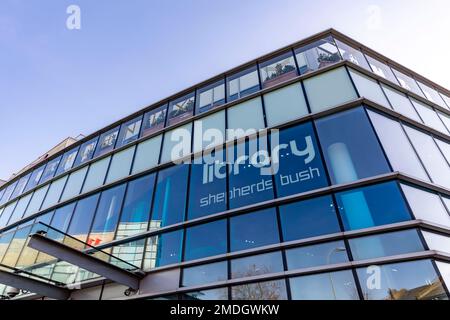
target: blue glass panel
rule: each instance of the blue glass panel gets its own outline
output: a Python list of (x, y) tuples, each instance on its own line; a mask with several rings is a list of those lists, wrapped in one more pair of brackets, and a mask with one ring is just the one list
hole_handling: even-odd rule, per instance
[(96, 137), (83, 143), (80, 148), (75, 161), (74, 167), (75, 167), (92, 159), (98, 140), (99, 136)]
[(41, 178), (39, 182), (41, 184), (47, 181), (55, 176), (56, 172), (56, 171), (61, 160), (62, 156), (60, 156), (48, 162), (43, 173)]
[(144, 114), (141, 136), (142, 137), (149, 135), (162, 129), (165, 125), (167, 110), (167, 105), (160, 107), (152, 110)]
[(226, 253), (227, 249), (227, 220), (220, 220), (218, 221), (187, 228), (186, 234), (184, 260), (187, 261)]
[(78, 202), (67, 232), (69, 234), (84, 242), (85, 242), (89, 233), (94, 215), (99, 197), (100, 194), (96, 194), (89, 197), (79, 200)]
[(96, 157), (106, 153), (114, 149), (116, 142), (118, 138), (119, 130), (120, 127), (116, 127), (104, 133), (100, 136), (99, 141), (97, 147), (95, 151), (94, 157)]
[(76, 203), (75, 202), (62, 207), (55, 210), (50, 226), (60, 231), (59, 233), (51, 229), (49, 229), (47, 237), (56, 240), (62, 240), (63, 236), (60, 232), (66, 232)]
[(138, 117), (128, 121), (128, 122), (122, 124), (121, 127), (117, 143), (116, 148), (118, 148), (131, 142), (136, 141), (139, 136), (142, 120), (142, 115)]
[(283, 272), (284, 270), (282, 255), (280, 251), (236, 259), (231, 260), (231, 277), (232, 279), (245, 277), (249, 277), (266, 274), (272, 273)]
[(227, 261), (223, 261), (219, 262), (206, 264), (183, 269), (182, 282), (182, 286), (193, 286), (221, 281), (227, 280), (228, 277), (227, 272)]
[(345, 244), (343, 241), (335, 241), (331, 242), (312, 245), (286, 250), (286, 256), (288, 268), (289, 270), (306, 268), (332, 264), (341, 263), (349, 261)]
[(56, 175), (58, 175), (67, 171), (71, 169), (73, 166), (76, 159), (77, 153), (78, 155), (79, 146), (75, 148), (64, 153), (64, 154), (60, 162), (59, 166), (57, 170)]
[[(24, 192), (26, 192), (31, 189), (35, 187), (38, 183), (41, 177), (45, 167), (45, 164), (37, 168), (33, 171), (31, 176), (25, 188)], [(2, 199), (3, 202), (5, 196)]]
[(176, 231), (167, 233), (165, 233), (157, 237), (156, 250), (156, 261), (155, 266), (158, 267), (171, 264), (180, 262), (181, 256), (181, 250), (183, 235), (183, 230)]

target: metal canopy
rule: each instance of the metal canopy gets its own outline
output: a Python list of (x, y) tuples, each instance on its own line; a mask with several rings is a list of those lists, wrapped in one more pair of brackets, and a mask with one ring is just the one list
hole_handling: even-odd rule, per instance
[(88, 254), (46, 237), (40, 234), (34, 234), (30, 236), (28, 246), (36, 250), (40, 251), (57, 258), (104, 277), (113, 281), (127, 286), (135, 290), (139, 290), (139, 283), (142, 275), (134, 273), (124, 269)]
[(27, 277), (23, 276), (10, 272), (0, 270), (0, 283), (11, 287), (28, 291), (46, 296), (55, 299), (61, 300), (65, 300), (69, 298), (70, 294), (70, 290), (65, 288), (58, 287), (58, 286), (47, 283)]

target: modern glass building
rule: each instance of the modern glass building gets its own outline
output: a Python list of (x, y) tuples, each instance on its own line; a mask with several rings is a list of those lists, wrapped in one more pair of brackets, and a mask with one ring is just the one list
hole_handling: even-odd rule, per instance
[(80, 140), (49, 158), (36, 164), (0, 187), (0, 296), (17, 299), (201, 299), (245, 300), (320, 299), (357, 300), (448, 299), (450, 287), (450, 91), (338, 32), (330, 29), (254, 60), (158, 102)]

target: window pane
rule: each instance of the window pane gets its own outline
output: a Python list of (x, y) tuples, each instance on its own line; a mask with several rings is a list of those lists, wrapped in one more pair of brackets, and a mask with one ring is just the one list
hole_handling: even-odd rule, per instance
[(420, 82), (418, 82), (419, 87), (421, 88), (426, 98), (430, 101), (437, 104), (442, 107), (446, 109), (448, 109), (444, 101), (439, 94), (435, 89)]
[(187, 261), (227, 253), (227, 221), (224, 220), (217, 221), (192, 227), (188, 228), (186, 232), (185, 248), (184, 257), (184, 261)]
[[(218, 150), (210, 157), (201, 157), (199, 159), (194, 159), (194, 164), (191, 165), (190, 187), (188, 215), (188, 220), (227, 210), (227, 194), (226, 165), (223, 150)], [(217, 164), (214, 160), (220, 161)], [(199, 161), (203, 163), (196, 163)]]
[(56, 174), (57, 175), (64, 173), (71, 169), (74, 164), (76, 157), (78, 153), (79, 147), (75, 147), (74, 149), (70, 150), (65, 153), (64, 154), (61, 160), (58, 168)]
[(329, 37), (319, 40), (305, 46), (295, 49), (295, 53), (300, 74), (305, 74), (309, 72), (317, 70), (335, 63), (341, 60), (341, 58), (335, 45), (332, 37)]
[(102, 159), (91, 164), (88, 171), (87, 176), (84, 183), (82, 193), (87, 192), (96, 188), (103, 185), (105, 177), (109, 164), (111, 157), (109, 157)]
[(67, 179), (67, 176), (65, 176), (61, 178), (52, 182), (49, 188), (49, 190), (46, 196), (41, 209), (45, 209), (58, 203)]
[(198, 152), (204, 149), (219, 145), (223, 143), (225, 139), (225, 112), (226, 111), (222, 110), (211, 115), (200, 119), (194, 122), (194, 143), (193, 152)]
[(40, 180), (39, 183), (42, 184), (50, 179), (54, 177), (60, 161), (62, 157), (60, 156), (50, 161), (47, 164)]
[[(439, 116), (439, 117), (445, 125), (448, 131), (449, 133), (450, 131), (450, 116), (446, 114), (439, 112), (437, 112)], [(445, 133), (444, 130), (443, 132)]]
[(141, 137), (147, 136), (164, 128), (166, 119), (167, 111), (167, 105), (166, 105), (159, 107), (150, 111), (144, 114)]
[(389, 102), (387, 100), (381, 88), (379, 83), (375, 80), (352, 69), (349, 69), (351, 76), (356, 87), (359, 93), (359, 95), (388, 108), (390, 108)]
[(411, 216), (408, 210), (402, 195), (396, 182), (388, 182), (347, 191), (336, 193), (338, 208), (342, 218), (345, 230), (354, 230), (405, 221), (410, 220)]
[(260, 74), (263, 88), (267, 88), (281, 83), (293, 78), (297, 76), (297, 72), (295, 64), (294, 58), (291, 52), (286, 52), (286, 53), (271, 59), (260, 64)]
[(164, 141), (160, 163), (174, 162), (179, 159), (185, 157), (190, 154), (191, 148), (192, 122), (169, 131), (164, 134)]
[(378, 60), (367, 55), (365, 55), (373, 72), (379, 76), (380, 76), (396, 84), (397, 84), (397, 81), (390, 67), (384, 63)]
[(201, 265), (183, 269), (182, 282), (182, 286), (194, 286), (199, 285), (221, 281), (227, 280), (227, 260), (219, 262)]
[(263, 135), (258, 138), (254, 138), (249, 141), (241, 143), (236, 143), (228, 147), (227, 152), (227, 160), (231, 167), (229, 174), (229, 208), (235, 208), (272, 199), (274, 198), (272, 178), (270, 164), (267, 162), (268, 158), (268, 152), (267, 137)]
[[(31, 175), (31, 173), (30, 173), (25, 176), (21, 177), (18, 181), (14, 190), (14, 191), (11, 196), (10, 199), (13, 199), (22, 194), (29, 179)], [(0, 198), (1, 200), (1, 196), (0, 194)]]
[(361, 260), (398, 255), (403, 254), (423, 251), (424, 249), (417, 230), (413, 229), (414, 230), (408, 230), (381, 234), (352, 239), (349, 240), (349, 242), (352, 254), (354, 260)]
[(61, 197), (61, 201), (64, 201), (77, 195), (80, 193), (81, 189), (88, 168), (87, 166), (75, 171), (70, 174), (62, 195)]
[[(24, 192), (26, 192), (35, 187), (38, 183), (41, 177), (45, 167), (45, 164), (44, 164), (33, 171), (31, 176), (25, 188)], [(0, 205), (5, 202), (5, 198), (7, 193), (6, 191), (0, 203)]]
[(34, 191), (32, 198), (28, 206), (24, 217), (26, 217), (39, 211), (40, 208), (46, 194), (49, 187), (49, 184), (46, 185)]
[(23, 247), (25, 244), (31, 229), (31, 226), (26, 226), (28, 227), (19, 228), (14, 235), (12, 239), (1, 263), (7, 266), (14, 267), (16, 264), (21, 252)]
[(155, 174), (152, 174), (133, 180), (129, 182), (120, 220), (116, 236), (116, 239), (121, 239), (147, 230), (155, 180)]
[(14, 235), (15, 232), (13, 231), (11, 232), (9, 232), (0, 234), (0, 261), (2, 260)]
[(445, 142), (439, 139), (434, 139), (438, 146), (441, 151), (449, 164), (450, 164), (450, 143)]
[(189, 94), (169, 103), (169, 110), (168, 125), (172, 125), (180, 122), (192, 116), (194, 111), (195, 99), (194, 92)]
[(436, 112), (433, 108), (414, 99), (411, 99), (417, 111), (425, 124), (428, 126), (446, 134), (448, 134), (448, 132), (446, 128)]
[(152, 229), (158, 229), (162, 227), (180, 222), (184, 220), (186, 202), (187, 192), (187, 182), (189, 169), (189, 165), (177, 165), (172, 167), (159, 171), (157, 180), (155, 196), (152, 213), (152, 221), (150, 227)]
[(230, 251), (236, 251), (254, 248), (277, 243), (281, 240), (278, 233), (278, 226), (276, 214), (276, 210), (273, 208), (262, 210), (230, 218)]
[(443, 235), (431, 232), (429, 232), (422, 230), (422, 234), (427, 244), (429, 249), (431, 250), (442, 251), (440, 252), (450, 253), (450, 237)]
[(422, 97), (424, 96), (417, 84), (416, 81), (409, 76), (401, 72), (394, 69), (392, 69), (398, 81), (403, 88), (410, 91), (415, 93)]
[(286, 254), (288, 270), (307, 268), (320, 266), (347, 262), (349, 261), (344, 241), (335, 241), (332, 242), (295, 248), (286, 250)]
[(304, 82), (305, 89), (312, 112), (319, 112), (325, 110), (352, 100), (357, 99), (356, 93), (345, 68), (338, 68), (321, 74), (317, 76), (307, 79)]
[(94, 244), (94, 246), (109, 242), (113, 240), (118, 220), (126, 186), (126, 183), (102, 192), (89, 238), (89, 242)]
[(232, 300), (287, 300), (286, 284), (284, 280), (273, 280), (271, 281), (245, 284), (231, 287)]
[[(383, 265), (370, 268), (361, 268), (357, 269), (357, 273), (363, 294), (364, 299), (369, 300), (447, 300), (448, 298), (437, 274), (430, 260), (416, 261)], [(373, 278), (374, 272), (379, 273), (382, 279), (378, 282), (379, 286), (372, 286), (373, 282), (370, 278)]]
[(345, 183), (385, 173), (390, 171), (390, 169), (363, 108), (358, 108), (339, 113), (316, 121), (317, 131), (327, 166), (333, 183), (338, 184)]
[(426, 173), (399, 122), (390, 119), (368, 109), (369, 116), (374, 126), (378, 136), (394, 171), (402, 172), (419, 178), (426, 181), (430, 181)]
[(450, 168), (434, 141), (432, 137), (420, 131), (414, 129), (408, 126), (404, 126), (405, 129), (409, 137), (421, 160), (434, 183), (436, 183), (448, 188), (450, 188)]
[(275, 149), (272, 145), (272, 156), (273, 166), (275, 173), (275, 180), (277, 191), (279, 197), (286, 196), (328, 186), (328, 181), (313, 128), (312, 123), (307, 123), (279, 131), (279, 149)]
[(335, 39), (335, 41), (344, 60), (347, 60), (367, 70), (371, 71), (371, 70), (364, 56), (361, 51), (350, 46), (345, 43), (344, 43), (337, 39)]
[(201, 88), (197, 91), (196, 110), (197, 114), (205, 112), (213, 108), (221, 105), (225, 103), (225, 87), (224, 80), (219, 80), (219, 81)]
[(184, 293), (183, 294), (183, 300), (228, 300), (228, 288), (220, 288), (216, 289), (212, 289), (199, 291)]
[(10, 219), (9, 220), (8, 225), (10, 225), (15, 222), (19, 221), (22, 217), (31, 199), (32, 195), (32, 193), (29, 194), (19, 199), (12, 215)]
[(8, 186), (5, 191), (1, 203), (0, 201), (0, 205), (2, 205), (8, 201), (9, 199), (13, 199), (12, 198), (11, 196), (15, 188), (18, 183), (18, 181), (17, 181), (12, 184), (8, 185)]
[(288, 241), (312, 237), (341, 231), (331, 196), (326, 196), (317, 198), (305, 200), (290, 204), (280, 206), (280, 215), (284, 241)]
[(160, 148), (162, 139), (162, 134), (145, 141), (138, 144), (134, 161), (133, 165), (132, 174), (135, 174), (149, 169), (154, 167), (158, 164), (160, 152)]
[(112, 158), (106, 181), (108, 183), (121, 179), (129, 175), (133, 159), (135, 148), (133, 145), (132, 147), (114, 154)]
[(106, 153), (113, 150), (115, 146), (118, 137), (119, 131), (119, 127), (116, 127), (102, 134), (99, 139), (99, 142), (95, 151), (94, 157), (97, 157)]
[(256, 65), (246, 69), (228, 77), (227, 78), (228, 98), (228, 102), (236, 100), (256, 92), (260, 90), (258, 75)]
[(424, 190), (403, 184), (400, 185), (402, 189), (413, 213), (416, 218), (450, 227), (450, 217), (447, 212), (439, 197), (437, 193), (428, 192)]
[(450, 264), (438, 261), (435, 261), (436, 265), (438, 269), (441, 274), (443, 281), (446, 285), (448, 289), (450, 286)]
[(231, 278), (234, 279), (238, 278), (249, 277), (266, 274), (272, 273), (283, 272), (284, 270), (282, 256), (280, 251), (263, 254), (231, 260)]
[(53, 229), (49, 229), (47, 235), (48, 238), (58, 241), (62, 241), (64, 237), (61, 232), (67, 232), (71, 218), (73, 212), (76, 204), (75, 202), (56, 209), (51, 222), (50, 225), (57, 230), (59, 230), (59, 232), (54, 231)]
[(344, 270), (335, 272), (296, 277), (289, 279), (292, 297), (293, 300), (359, 300), (359, 296), (351, 270)]
[(149, 238), (147, 242), (147, 245), (144, 263), (144, 269), (148, 270), (155, 267), (159, 267), (176, 263), (180, 263), (181, 252), (181, 248), (183, 236), (183, 230), (179, 230), (177, 231), (171, 232)]
[(98, 140), (98, 137), (96, 137), (86, 142), (81, 145), (80, 149), (75, 161), (74, 167), (75, 167), (90, 160), (93, 156)]
[(13, 212), (17, 204), (17, 200), (16, 200), (5, 207), (2, 214), (0, 218), (0, 228), (1, 228), (5, 227), (10, 219)]
[[(82, 199), (78, 202), (69, 226), (67, 233), (81, 241), (86, 242), (89, 233), (100, 194), (98, 193), (91, 196)], [(79, 243), (74, 241), (67, 237), (64, 242), (72, 247), (74, 247), (80, 250), (84, 248)], [(94, 241), (90, 241), (89, 245), (90, 244), (95, 246), (97, 243)]]
[(142, 120), (142, 116), (133, 119), (128, 121), (128, 122), (122, 124), (121, 127), (116, 148), (118, 148), (129, 143), (134, 141), (138, 139), (140, 131)]
[(441, 92), (439, 94), (446, 104), (448, 108), (449, 110), (450, 108), (450, 97), (446, 95)]
[(293, 84), (263, 95), (268, 126), (272, 126), (293, 120), (301, 117), (309, 113), (300, 83), (295, 83)]
[(421, 121), (416, 111), (412, 105), (411, 102), (406, 95), (388, 86), (382, 85), (383, 89), (391, 104), (393, 109), (398, 112), (418, 122), (422, 122)]
[(259, 97), (242, 103), (227, 109), (228, 121), (227, 140), (242, 137), (254, 133), (260, 129), (265, 128), (264, 119), (262, 108), (261, 98)]
[(130, 268), (118, 258), (125, 261), (139, 268), (141, 268), (142, 263), (144, 255), (145, 247), (145, 239), (140, 239), (140, 240), (129, 242), (116, 246), (112, 247), (112, 255), (118, 259), (113, 259), (111, 263), (120, 267)]

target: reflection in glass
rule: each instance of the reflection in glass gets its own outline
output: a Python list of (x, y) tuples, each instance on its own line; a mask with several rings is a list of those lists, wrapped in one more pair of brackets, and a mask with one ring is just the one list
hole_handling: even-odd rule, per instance
[(194, 111), (195, 97), (194, 92), (184, 96), (174, 101), (170, 102), (169, 107), (168, 125), (172, 125), (180, 122), (192, 116)]
[(131, 142), (136, 141), (139, 136), (142, 120), (142, 116), (133, 119), (128, 121), (128, 122), (122, 124), (121, 127), (120, 131), (116, 148), (118, 148)]
[(417, 83), (427, 99), (432, 102), (436, 104), (437, 104), (445, 109), (448, 109), (444, 101), (436, 90), (436, 89), (433, 88), (420, 82)]
[(30, 216), (30, 215), (35, 213), (38, 212), (41, 206), (45, 196), (49, 187), (49, 184), (46, 185), (42, 187), (41, 187), (35, 191), (34, 192), (31, 200), (26, 210), (24, 217)]
[(256, 65), (227, 77), (227, 84), (228, 92), (227, 94), (228, 102), (236, 100), (256, 92), (260, 89), (258, 76), (257, 69)]
[(144, 115), (142, 127), (141, 137), (144, 137), (158, 131), (163, 128), (164, 128), (166, 118), (167, 110), (167, 106), (165, 105), (163, 106), (162, 106), (147, 112)]
[(92, 163), (89, 167), (86, 178), (84, 182), (82, 192), (86, 192), (94, 189), (104, 184), (105, 176), (109, 166), (111, 155), (98, 161)]
[(306, 74), (306, 73), (320, 69), (335, 63), (341, 60), (341, 58), (336, 46), (332, 37), (327, 37), (316, 41), (310, 44), (295, 49), (295, 53), (300, 74)]
[(273, 280), (271, 281), (245, 284), (231, 287), (231, 294), (233, 300), (287, 300), (286, 284), (284, 280)]
[(62, 195), (61, 197), (61, 201), (63, 201), (73, 197), (79, 194), (81, 190), (82, 185), (84, 181), (85, 176), (87, 172), (88, 168), (87, 166), (84, 167), (71, 173), (70, 174)]
[(175, 231), (148, 238), (147, 243), (145, 255), (144, 265), (144, 269), (147, 270), (153, 268), (172, 264), (180, 262), (181, 256), (181, 252), (183, 237), (183, 230)]
[(41, 178), (39, 182), (41, 184), (45, 182), (54, 177), (55, 174), (62, 157), (63, 156), (60, 156), (48, 162), (43, 173)]
[(335, 241), (331, 242), (306, 246), (286, 250), (286, 254), (288, 270), (300, 269), (332, 264), (344, 263), (349, 261), (344, 241)]
[(199, 89), (198, 88), (197, 95), (197, 101), (196, 112), (197, 114), (205, 112), (212, 109), (225, 103), (225, 85), (224, 80), (220, 80), (216, 82)]
[(64, 173), (71, 169), (74, 164), (76, 157), (78, 153), (79, 147), (75, 147), (75, 148), (64, 153), (64, 154), (61, 160), (58, 168), (56, 174), (57, 175)]
[(424, 96), (422, 92), (416, 82), (413, 78), (401, 72), (394, 69), (392, 69), (398, 81), (403, 88), (423, 97)]
[(228, 289), (226, 288), (220, 288), (216, 289), (212, 289), (199, 291), (184, 293), (182, 295), (182, 299), (185, 300), (228, 300)]
[[(25, 188), (24, 192), (26, 192), (31, 189), (35, 187), (38, 183), (41, 177), (45, 167), (45, 164), (37, 168), (33, 171), (31, 176)], [(5, 202), (4, 201), (6, 197), (6, 191), (0, 203), (0, 205)]]
[(246, 277), (250, 277), (260, 275), (280, 272), (284, 271), (282, 256), (280, 251), (274, 252), (236, 259), (231, 260), (231, 278), (233, 279)]
[[(86, 242), (90, 230), (100, 194), (98, 193), (93, 195), (86, 198), (82, 199), (78, 202), (69, 226), (67, 233), (77, 239), (83, 242)], [(69, 237), (64, 238), (64, 244), (71, 246), (69, 247), (80, 249), (78, 250), (84, 249), (80, 242), (75, 241)], [(95, 245), (95, 243), (91, 243), (91, 245)]]
[(344, 60), (347, 60), (367, 70), (371, 71), (371, 70), (364, 56), (360, 50), (356, 49), (337, 39), (335, 39), (335, 41)]
[(182, 278), (182, 286), (194, 286), (199, 285), (221, 281), (227, 280), (227, 261), (222, 261), (213, 263), (196, 266), (183, 269)]
[(388, 65), (368, 55), (365, 55), (371, 68), (374, 73), (396, 84), (397, 84), (397, 82), (396, 78), (391, 69)]
[(96, 146), (98, 141), (98, 137), (96, 137), (92, 139), (83, 143), (80, 148), (75, 161), (74, 167), (75, 167), (90, 160), (93, 157)]
[(9, 185), (8, 186), (5, 191), (1, 201), (0, 204), (1, 205), (2, 205), (8, 201), (10, 199), (12, 199), (11, 196), (15, 188), (18, 183), (18, 181), (15, 181), (15, 182)]
[(267, 88), (281, 83), (293, 78), (297, 76), (297, 73), (294, 58), (291, 52), (286, 52), (286, 53), (271, 59), (260, 64), (260, 74), (263, 88)]
[(220, 220), (209, 223), (191, 227), (187, 229), (186, 236), (184, 254), (184, 261), (188, 261), (226, 253), (227, 249), (227, 220)]
[(120, 127), (116, 127), (100, 135), (99, 142), (95, 151), (94, 157), (97, 157), (106, 153), (114, 149), (118, 136)]
[[(31, 175), (31, 173), (30, 173), (25, 176), (21, 177), (18, 181), (13, 193), (12, 194), (10, 198), (11, 199), (13, 199), (22, 194)], [(1, 200), (1, 196), (0, 194), (0, 198)]]

